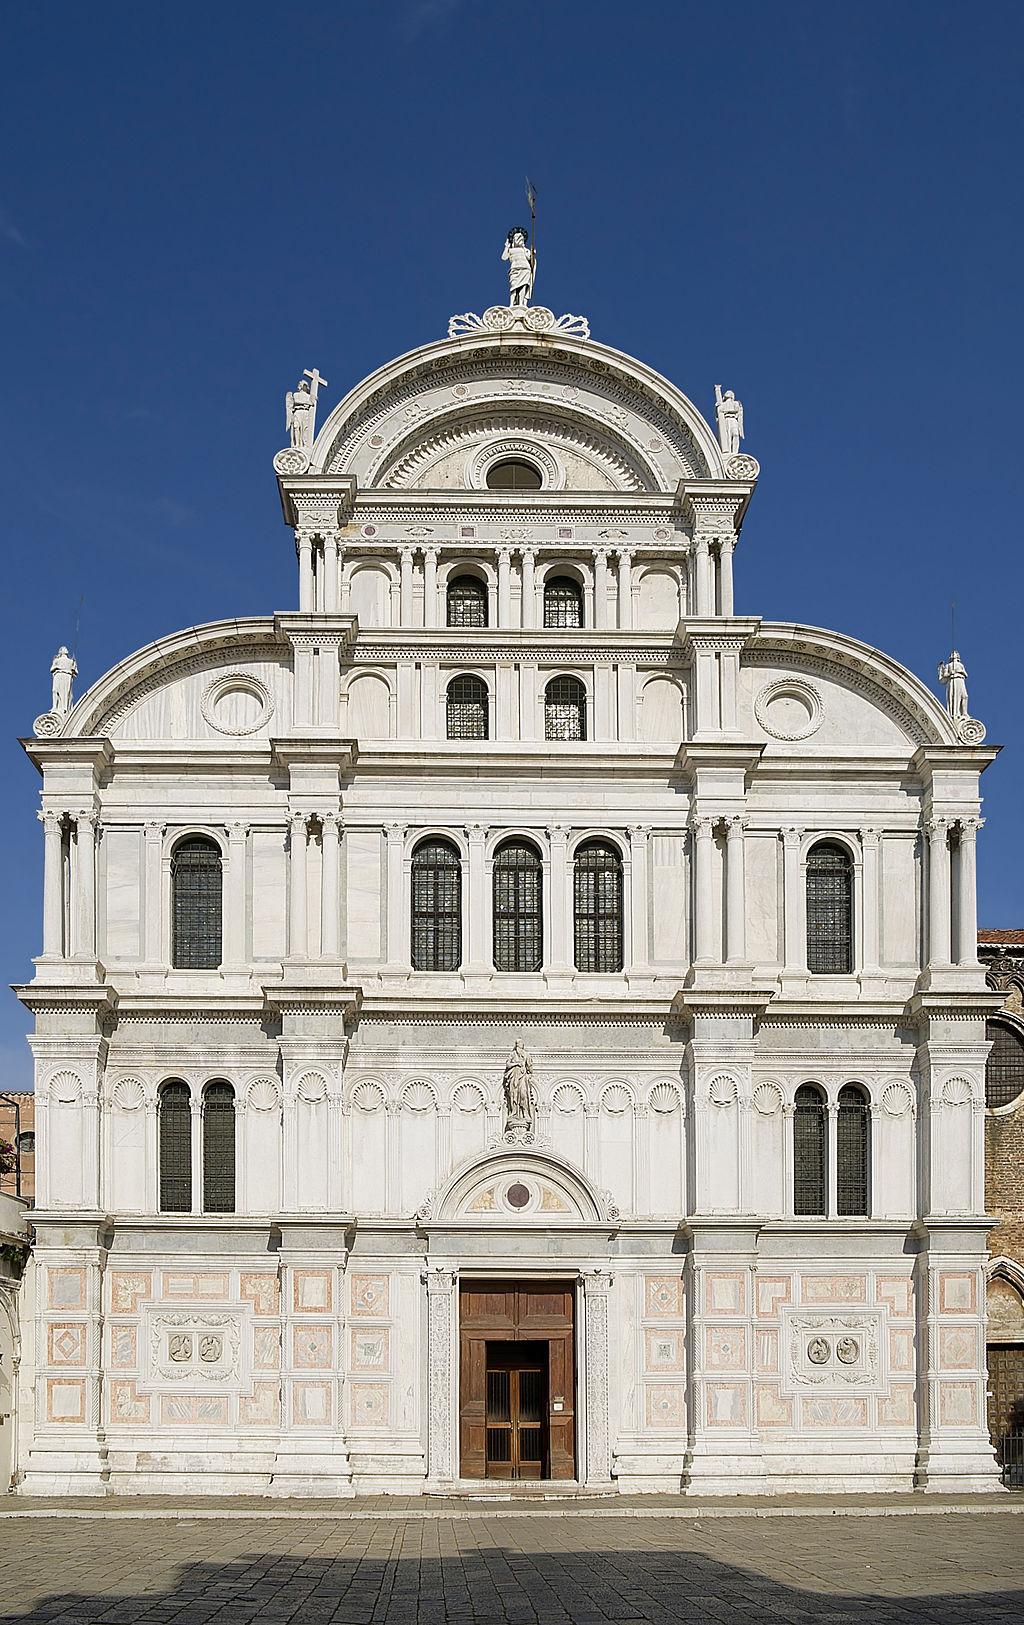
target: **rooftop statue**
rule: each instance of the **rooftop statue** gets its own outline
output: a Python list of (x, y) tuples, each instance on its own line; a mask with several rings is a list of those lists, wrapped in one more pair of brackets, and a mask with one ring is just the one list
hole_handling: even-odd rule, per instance
[(319, 386), (327, 387), (328, 381), (320, 375), (318, 369), (306, 370), (294, 389), (286, 394), (286, 426), (289, 432), (291, 449), (307, 449), (312, 446), (315, 436), (315, 423)]
[(78, 671), (77, 665), (66, 646), (60, 646), (51, 664), (52, 690), (52, 712), (61, 717), (67, 716), (73, 704), (72, 683)]
[(730, 455), (738, 453), (744, 434), (743, 406), (730, 388), (723, 393), (720, 385), (715, 385), (716, 411), (720, 444), (723, 453)]
[(531, 249), (527, 247), (528, 233), (524, 227), (514, 226), (507, 234), (501, 260), (509, 262), (509, 306), (513, 308), (527, 306), (532, 295), (536, 268), (535, 257)]

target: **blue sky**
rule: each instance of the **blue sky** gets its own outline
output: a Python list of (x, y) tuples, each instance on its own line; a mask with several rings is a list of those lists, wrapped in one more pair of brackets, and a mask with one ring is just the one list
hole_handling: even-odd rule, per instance
[[(1018, 811), (1024, 798), (1020, 689), (1020, 156), (1024, 10), (1018, 3), (704, 4), (591, 0), (385, 0), (329, 5), (65, 4), (6, 7), (0, 137), (10, 161), (0, 182), (0, 302), (6, 363), (0, 393), (8, 621), (3, 646), (5, 920), (0, 942), (2, 981), (26, 979), (39, 946), (41, 855), (36, 775), (14, 742), (48, 704), (50, 659), (59, 641), (75, 642), (83, 686), (136, 646), (183, 625), (295, 605), (293, 561), (269, 462), (283, 438), (282, 393), (313, 363), (329, 378), (328, 404), (388, 357), (444, 334), (449, 315), (503, 298), (502, 236), (524, 210), (522, 175), (531, 174), (540, 194), (538, 301), (588, 315), (594, 336), (654, 364), (709, 412), (716, 381), (737, 389), (762, 477), (737, 554), (737, 610), (839, 628), (884, 648), (931, 682), (948, 647), (951, 598), (974, 711), (1006, 750), (984, 779), (987, 823), (979, 844), (982, 923), (1024, 924)], [(24, 1015), (12, 997), (0, 1002), (0, 1088), (30, 1077)]]

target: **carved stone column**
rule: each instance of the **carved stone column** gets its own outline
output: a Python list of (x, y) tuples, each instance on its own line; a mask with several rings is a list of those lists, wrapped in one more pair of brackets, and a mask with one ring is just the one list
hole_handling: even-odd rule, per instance
[(957, 960), (960, 965), (974, 967), (978, 964), (977, 942), (976, 835), (984, 822), (982, 818), (973, 817), (959, 820), (958, 908), (958, 927)]
[(322, 959), (335, 961), (341, 957), (340, 936), (340, 907), (339, 878), (340, 858), (339, 843), (342, 831), (337, 813), (331, 810), (322, 815), (321, 934)]
[(694, 945), (694, 959), (696, 963), (709, 964), (715, 962), (715, 926), (713, 908), (713, 863), (714, 849), (713, 818), (699, 814), (691, 819), (694, 863), (694, 928), (692, 938)]
[(293, 812), (290, 817), (289, 830), (289, 959), (302, 961), (308, 957), (307, 884), (307, 822), (305, 813)]
[(726, 924), (727, 928), (727, 961), (732, 964), (743, 964), (746, 960), (745, 915), (745, 820), (739, 815), (727, 819), (726, 877), (727, 889)]
[(604, 1270), (596, 1269), (582, 1272), (586, 1374), (586, 1482), (589, 1487), (611, 1483), (611, 1451), (609, 1385), (610, 1352), (609, 1343), (609, 1299), (612, 1277)]
[(950, 874), (950, 858), (948, 836), (949, 820), (943, 817), (933, 817), (928, 821), (927, 830), (929, 853), (929, 926), (928, 935), (929, 963), (931, 967), (944, 967), (950, 964), (951, 913)]
[(456, 1277), (451, 1269), (431, 1266), (424, 1275), (427, 1296), (427, 1477), (430, 1485), (449, 1484), (456, 1476), (455, 1453), (453, 1448), (452, 1423), (454, 1408), (453, 1384), (457, 1370), (457, 1361), (453, 1344), (453, 1301)]
[(92, 810), (84, 809), (76, 814), (77, 824), (76, 865), (77, 873), (77, 928), (74, 949), (76, 958), (96, 959), (96, 846), (97, 816)]
[(63, 891), (62, 836), (60, 816), (54, 811), (47, 809), (37, 813), (44, 830), (44, 892), (42, 956), (47, 959), (59, 959), (66, 951), (63, 929)]

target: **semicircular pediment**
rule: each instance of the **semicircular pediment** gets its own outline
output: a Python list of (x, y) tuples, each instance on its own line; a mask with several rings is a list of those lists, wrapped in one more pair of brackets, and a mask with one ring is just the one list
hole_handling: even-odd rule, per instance
[(427, 1222), (468, 1221), (477, 1224), (606, 1224), (617, 1221), (618, 1214), (609, 1197), (595, 1189), (583, 1174), (559, 1157), (539, 1150), (505, 1147), (474, 1159), (453, 1174), (420, 1211), (420, 1219)]

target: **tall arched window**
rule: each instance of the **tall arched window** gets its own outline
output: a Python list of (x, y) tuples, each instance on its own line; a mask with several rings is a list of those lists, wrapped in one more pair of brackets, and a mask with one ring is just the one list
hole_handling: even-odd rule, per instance
[(621, 857), (617, 849), (608, 842), (589, 841), (577, 848), (574, 867), (574, 920), (576, 969), (586, 972), (617, 972), (623, 969), (623, 877)]
[(222, 958), (222, 857), (218, 844), (207, 837), (188, 837), (176, 846), (171, 862), (172, 916), (172, 963), (175, 968), (219, 968)]
[(411, 956), (414, 969), (428, 971), (456, 971), (461, 964), (462, 906), (462, 875), (460, 855), (453, 843), (442, 838), (420, 841), (412, 855), (412, 933)]
[(808, 970), (820, 974), (849, 974), (853, 968), (853, 866), (848, 850), (838, 842), (821, 841), (811, 848), (806, 861), (806, 902)]
[(986, 1036), (992, 1045), (986, 1064), (986, 1104), (990, 1109), (1006, 1106), (1016, 1099), (1024, 1088), (1024, 1043), (1016, 1030), (1001, 1022), (988, 1022), (986, 1026)]
[(159, 1166), (159, 1206), (161, 1212), (190, 1213), (192, 1208), (191, 1091), (183, 1081), (173, 1080), (164, 1084), (160, 1090), (158, 1104)]
[(482, 628), (488, 625), (488, 597), (486, 583), (473, 575), (461, 575), (449, 580), (447, 588), (447, 626), (452, 627)]
[(836, 1153), (837, 1211), (840, 1216), (869, 1216), (869, 1153), (870, 1109), (867, 1095), (859, 1085), (847, 1084), (840, 1090), (838, 1100)]
[(472, 675), (463, 675), (452, 678), (447, 689), (447, 735), (448, 739), (471, 740), (488, 739), (488, 692), (486, 683), (479, 677)]
[(586, 691), (582, 682), (573, 676), (561, 676), (549, 680), (545, 690), (545, 738), (549, 740), (581, 741), (586, 739)]
[(804, 1084), (796, 1090), (793, 1123), (794, 1145), (794, 1211), (797, 1216), (825, 1216), (827, 1212), (827, 1109), (824, 1095), (816, 1085)]
[(544, 624), (545, 628), (566, 629), (581, 628), (583, 624), (583, 590), (575, 580), (567, 576), (551, 576), (545, 581), (543, 594), (544, 606)]
[(535, 971), (541, 968), (543, 951), (542, 932), (542, 867), (539, 852), (527, 841), (512, 839), (502, 844), (495, 857), (493, 871), (493, 947), (495, 968), (501, 971)]
[(206, 1213), (230, 1213), (235, 1211), (235, 1091), (228, 1082), (217, 1081), (207, 1084), (203, 1096), (203, 1208)]

